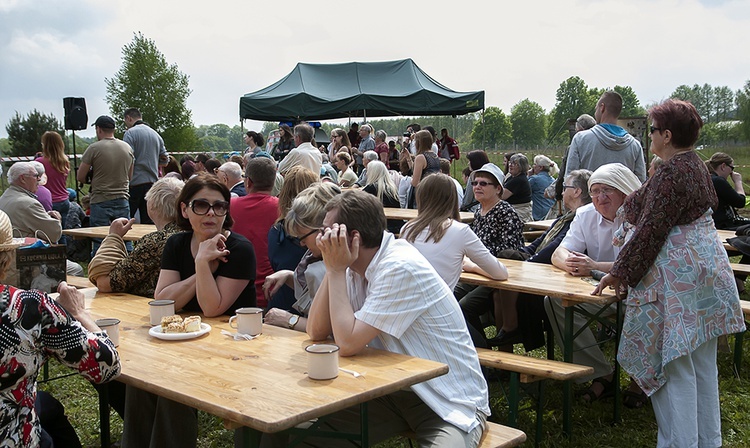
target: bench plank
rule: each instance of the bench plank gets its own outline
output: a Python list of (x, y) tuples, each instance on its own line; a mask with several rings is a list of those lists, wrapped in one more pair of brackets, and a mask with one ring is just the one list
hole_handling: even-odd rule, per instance
[(744, 300), (740, 300), (741, 307), (744, 315), (746, 319), (750, 319), (750, 301)]
[(521, 378), (522, 382), (530, 382), (545, 378), (557, 380), (565, 381), (589, 375), (593, 373), (593, 368), (589, 366), (583, 366), (571, 363), (557, 361), (520, 355), (488, 349), (477, 348), (480, 362), (482, 366), (511, 371), (522, 374)]
[(491, 448), (514, 447), (519, 445), (526, 440), (526, 435), (523, 431), (487, 421), (485, 430), (478, 446), (478, 448)]

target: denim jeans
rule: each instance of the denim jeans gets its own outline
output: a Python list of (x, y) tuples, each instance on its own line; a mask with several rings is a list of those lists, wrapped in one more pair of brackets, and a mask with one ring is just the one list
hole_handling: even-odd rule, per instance
[(52, 206), (53, 210), (58, 211), (61, 215), (61, 223), (63, 229), (67, 229), (66, 224), (66, 220), (70, 207), (70, 202), (67, 198), (66, 200), (59, 202), (53, 202)]
[[(91, 227), (104, 226), (109, 226), (114, 219), (121, 218), (130, 219), (130, 213), (128, 199), (122, 199), (114, 199), (93, 204), (91, 204), (91, 209), (89, 222)], [(101, 243), (101, 239), (93, 239), (93, 248), (91, 256), (93, 258)], [(132, 251), (132, 244), (127, 241), (126, 246), (128, 251)]]

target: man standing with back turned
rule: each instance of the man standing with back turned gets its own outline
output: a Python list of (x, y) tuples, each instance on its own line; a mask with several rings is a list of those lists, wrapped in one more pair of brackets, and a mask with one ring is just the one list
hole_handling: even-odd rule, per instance
[(140, 223), (145, 224), (153, 224), (152, 219), (148, 216), (145, 197), (146, 193), (158, 178), (158, 165), (166, 165), (168, 160), (167, 153), (162, 137), (142, 120), (141, 112), (136, 108), (129, 108), (124, 113), (124, 119), (127, 129), (122, 139), (131, 146), (135, 159), (133, 174), (129, 188), (129, 194), (130, 218), (134, 217), (137, 211), (140, 211)]
[(613, 163), (620, 163), (631, 170), (643, 184), (646, 179), (646, 169), (642, 145), (623, 128), (616, 124), (623, 107), (622, 97), (616, 91), (606, 91), (600, 98), (596, 106), (595, 118), (598, 123), (590, 129), (576, 133), (571, 142), (568, 154), (565, 170), (565, 178), (574, 170), (581, 169), (587, 169), (594, 172), (602, 165)]
[[(386, 230), (386, 219), (381, 202), (374, 196), (360, 190), (350, 190), (332, 199), (326, 206), (327, 213), (323, 223), (325, 229), (317, 238), (327, 272), (314, 300), (308, 318), (307, 331), (312, 340), (322, 340), (332, 334), (342, 356), (354, 356), (367, 346), (444, 363), (449, 366), (448, 374), (369, 402), (368, 415), (370, 442), (375, 443), (406, 431), (415, 433), (420, 447), (477, 447), (489, 415), (488, 390), (480, 369), (479, 361), (459, 306), (450, 289), (421, 254), (406, 241), (397, 239)], [(332, 414), (327, 422), (336, 430), (350, 430), (359, 426), (359, 415), (357, 407)]]

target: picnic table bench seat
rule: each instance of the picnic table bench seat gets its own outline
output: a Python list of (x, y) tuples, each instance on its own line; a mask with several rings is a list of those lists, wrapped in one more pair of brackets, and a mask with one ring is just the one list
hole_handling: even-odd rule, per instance
[(543, 425), (543, 411), (541, 407), (543, 403), (543, 380), (570, 381), (593, 373), (593, 368), (589, 366), (584, 366), (566, 362), (521, 355), (489, 349), (477, 348), (480, 364), (484, 367), (506, 371), (510, 373), (510, 385), (508, 397), (509, 414), (507, 424), (512, 427), (517, 426), (517, 421), (519, 401), (519, 383), (530, 383), (539, 382), (539, 394), (536, 411), (536, 428), (535, 445), (538, 446), (541, 441)]
[[(479, 443), (478, 448), (491, 448), (514, 447), (519, 445), (526, 440), (526, 434), (520, 430), (488, 421), (486, 424), (485, 430)], [(411, 433), (406, 433), (402, 435), (412, 440), (416, 438), (415, 434)]]
[[(733, 363), (736, 376), (740, 378), (740, 372), (742, 360), (743, 353), (743, 349), (744, 333), (737, 333), (735, 336), (734, 361)], [(741, 308), (746, 322), (750, 320), (750, 301), (744, 300), (740, 300)], [(733, 270), (735, 265), (736, 264), (732, 264)], [(736, 265), (739, 266), (749, 266), (747, 265)]]

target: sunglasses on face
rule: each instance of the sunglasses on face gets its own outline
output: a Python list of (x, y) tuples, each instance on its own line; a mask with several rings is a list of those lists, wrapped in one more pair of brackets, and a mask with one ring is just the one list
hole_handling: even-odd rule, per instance
[(218, 201), (212, 204), (210, 204), (207, 200), (201, 199), (195, 199), (188, 204), (191, 209), (195, 214), (200, 215), (206, 215), (211, 209), (216, 216), (225, 216), (229, 209), (229, 202), (225, 201)]
[(469, 183), (473, 186), (477, 186), (485, 187), (489, 185), (493, 186), (497, 185), (497, 184), (484, 181), (472, 181)]
[(651, 126), (650, 127), (650, 133), (652, 134), (657, 131), (661, 131), (662, 129), (657, 127)]

